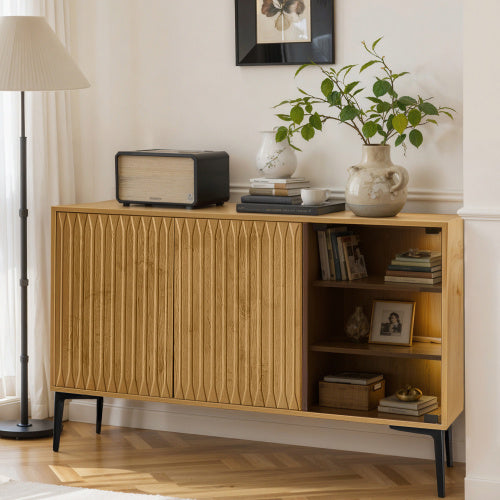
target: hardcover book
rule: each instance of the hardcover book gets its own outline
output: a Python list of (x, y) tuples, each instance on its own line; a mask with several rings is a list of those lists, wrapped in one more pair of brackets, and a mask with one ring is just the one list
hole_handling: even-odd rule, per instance
[(396, 254), (395, 258), (400, 261), (415, 262), (421, 262), (432, 263), (430, 262), (441, 260), (441, 252), (436, 251), (414, 250), (410, 250), (401, 254)]
[(256, 195), (279, 196), (300, 196), (300, 189), (290, 188), (277, 189), (270, 187), (266, 188), (249, 187), (249, 195)]
[(398, 271), (400, 270), (395, 271), (390, 269), (386, 271), (386, 275), (389, 276), (411, 277), (420, 278), (436, 278), (442, 276), (442, 271), (431, 272), (411, 271)]
[(330, 202), (326, 202), (319, 205), (291, 205), (269, 204), (247, 203), (241, 203), (236, 205), (236, 211), (242, 213), (256, 213), (279, 214), (309, 215), (313, 216), (342, 211), (345, 210), (345, 203)]
[(437, 402), (437, 397), (432, 395), (422, 395), (421, 398), (415, 401), (401, 401), (395, 394), (390, 395), (380, 400), (379, 405), (387, 407), (393, 407), (411, 409), (415, 410), (423, 408)]
[(400, 414), (404, 415), (415, 416), (420, 416), (424, 414), (428, 413), (438, 408), (438, 404), (435, 403), (428, 406), (418, 410), (404, 408), (388, 407), (381, 405), (378, 406), (378, 411), (384, 413)]
[(416, 261), (414, 262), (400, 261), (396, 259), (392, 259), (390, 266), (398, 266), (398, 268), (405, 268), (405, 269), (409, 267), (416, 268), (417, 271), (419, 268), (423, 268), (427, 269), (430, 268), (437, 267), (441, 268), (441, 260), (436, 261), (431, 263), (427, 262), (420, 262)]
[(432, 273), (443, 270), (441, 265), (429, 267), (409, 265), (390, 264), (388, 267), (388, 270), (397, 271), (408, 271)]
[(342, 372), (337, 374), (325, 376), (323, 380), (326, 382), (331, 382), (351, 384), (358, 385), (368, 385), (378, 381), (383, 380), (383, 374), (372, 373), (364, 372)]
[(256, 195), (246, 195), (241, 197), (241, 203), (263, 203), (284, 204), (297, 205), (302, 204), (302, 200), (300, 196), (278, 196)]
[(442, 277), (429, 278), (417, 277), (390, 276), (386, 275), (384, 278), (384, 282), (400, 283), (404, 283), (427, 284), (436, 284), (442, 282)]

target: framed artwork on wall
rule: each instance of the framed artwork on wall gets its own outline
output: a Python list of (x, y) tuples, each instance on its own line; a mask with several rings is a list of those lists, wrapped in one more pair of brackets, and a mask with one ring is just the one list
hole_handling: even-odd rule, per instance
[(334, 60), (333, 0), (235, 0), (236, 24), (236, 65), (298, 65), (311, 62), (322, 64), (332, 64)]

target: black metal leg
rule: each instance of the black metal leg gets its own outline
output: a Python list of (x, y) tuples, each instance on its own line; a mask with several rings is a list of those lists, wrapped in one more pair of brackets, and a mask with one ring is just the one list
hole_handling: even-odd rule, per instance
[(451, 425), (447, 431), (445, 431), (445, 440), (446, 454), (446, 458), (447, 466), (449, 467), (453, 467), (453, 456), (452, 435), (452, 427)]
[(97, 397), (97, 401), (96, 420), (96, 432), (97, 434), (101, 434), (102, 417), (103, 411), (103, 397)]
[[(448, 431), (420, 428), (394, 426), (390, 426), (391, 429), (405, 432), (428, 435), (432, 437), (434, 442), (437, 488), (439, 498), (445, 498), (445, 469), (444, 465), (446, 436), (451, 427)], [(451, 455), (451, 451), (449, 456), (448, 454), (448, 464), (450, 463)], [(448, 439), (452, 438), (450, 433)]]
[(65, 398), (62, 393), (56, 392), (55, 395), (54, 405), (53, 438), (53, 451), (57, 453), (59, 449), (60, 437), (62, 430), (62, 423), (64, 408)]
[(54, 419), (53, 426), (54, 424), (53, 443), (53, 451), (58, 452), (59, 449), (60, 439), (62, 428), (62, 421), (64, 408), (64, 404), (67, 399), (93, 399), (97, 400), (96, 421), (96, 433), (100, 434), (101, 430), (103, 407), (103, 397), (88, 395), (56, 392), (54, 402)]

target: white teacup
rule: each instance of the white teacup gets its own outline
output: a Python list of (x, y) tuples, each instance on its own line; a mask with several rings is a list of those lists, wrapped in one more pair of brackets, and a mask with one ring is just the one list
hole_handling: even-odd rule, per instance
[(317, 188), (305, 188), (301, 190), (301, 196), (303, 205), (318, 205), (323, 203), (331, 196), (329, 189)]

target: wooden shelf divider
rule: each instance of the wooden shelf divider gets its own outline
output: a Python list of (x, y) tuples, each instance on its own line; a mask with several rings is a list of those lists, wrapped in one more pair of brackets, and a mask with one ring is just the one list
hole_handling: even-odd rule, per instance
[(409, 283), (392, 283), (384, 281), (384, 276), (368, 276), (370, 277), (355, 280), (341, 281), (317, 280), (313, 282), (313, 286), (318, 287), (334, 288), (375, 290), (384, 291), (399, 291), (441, 293), (442, 289), (442, 283), (432, 285)]
[(411, 347), (401, 346), (374, 344), (357, 344), (341, 340), (339, 341), (327, 341), (314, 344), (310, 346), (310, 351), (367, 356), (399, 358), (407, 358), (433, 360), (441, 360), (441, 344), (437, 344), (424, 342), (415, 342)]

